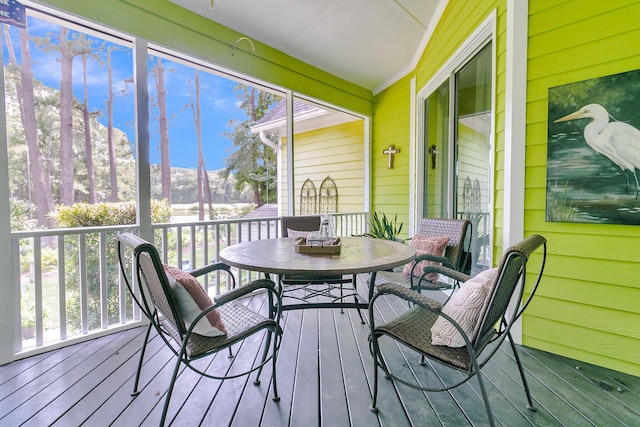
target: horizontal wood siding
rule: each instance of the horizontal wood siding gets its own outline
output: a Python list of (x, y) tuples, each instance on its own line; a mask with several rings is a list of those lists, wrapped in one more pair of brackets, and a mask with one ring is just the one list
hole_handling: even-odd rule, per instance
[(640, 374), (640, 258), (638, 251), (640, 240), (640, 227), (634, 226), (545, 222), (546, 178), (546, 149), (548, 118), (548, 89), (556, 86), (640, 68), (640, 20), (640, 2), (619, 0), (609, 2), (577, 0), (559, 2), (554, 0), (531, 0), (530, 4), (527, 115), (527, 157), (525, 213), (526, 233), (536, 232), (547, 236), (550, 254), (543, 284), (523, 321), (523, 344), (636, 375)]
[[(334, 126), (322, 128), (312, 131), (295, 134), (294, 143), (294, 180), (295, 214), (299, 215), (300, 201), (300, 190), (305, 180), (310, 179), (314, 184), (319, 195), (320, 187), (326, 176), (334, 180), (338, 191), (338, 212), (344, 213), (351, 212), (362, 212), (364, 208), (364, 120), (359, 119), (354, 121)], [(287, 141), (283, 141), (282, 154), (283, 211), (285, 213), (288, 205), (287, 190), (288, 186), (286, 157), (288, 153)]]
[[(372, 202), (373, 210), (382, 211), (388, 216), (398, 214), (398, 220), (408, 224), (409, 202), (410, 139), (410, 88), (411, 76), (407, 76), (378, 95), (375, 102), (373, 123), (371, 160), (372, 164)], [(388, 169), (388, 157), (382, 152), (392, 144), (401, 151), (394, 156), (394, 165), (392, 169)], [(404, 226), (403, 233), (406, 238), (408, 226)]]
[[(410, 79), (415, 76), (417, 92), (421, 90), (453, 54), (477, 28), (495, 9), (498, 13), (497, 67), (496, 72), (498, 77), (495, 90), (497, 98), (496, 107), (496, 118), (504, 116), (505, 35), (506, 21), (505, 14), (506, 0), (450, 0), (414, 71), (404, 78), (376, 96), (374, 104), (373, 137), (372, 200), (374, 209), (397, 214), (404, 219), (408, 218), (409, 204), (409, 170), (410, 160), (408, 155), (402, 155), (410, 150), (410, 96)], [(504, 122), (497, 121), (496, 140), (496, 156), (495, 163), (497, 172), (503, 170), (503, 165), (501, 153), (504, 149), (503, 136)], [(394, 169), (386, 170), (386, 157), (381, 153), (390, 143), (401, 148), (401, 154), (396, 156)], [(495, 191), (502, 191), (503, 185), (497, 180), (503, 176), (498, 173), (494, 178)], [(502, 248), (494, 248), (494, 259), (498, 259), (502, 252)], [(501, 216), (503, 211), (496, 202), (494, 215)], [(496, 218), (497, 227), (502, 225), (501, 218)], [(501, 195), (495, 193), (493, 197), (497, 201)], [(428, 199), (427, 204), (433, 206)]]

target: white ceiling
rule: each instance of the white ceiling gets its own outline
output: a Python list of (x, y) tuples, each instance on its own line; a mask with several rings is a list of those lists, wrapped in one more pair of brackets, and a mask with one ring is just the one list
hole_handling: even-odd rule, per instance
[[(405, 74), (413, 68), (448, 0), (215, 0), (215, 7), (210, 9), (210, 0), (169, 0), (174, 3), (232, 29), (250, 38), (275, 48), (311, 65), (366, 88), (376, 93)], [(244, 50), (251, 47), (242, 45)]]

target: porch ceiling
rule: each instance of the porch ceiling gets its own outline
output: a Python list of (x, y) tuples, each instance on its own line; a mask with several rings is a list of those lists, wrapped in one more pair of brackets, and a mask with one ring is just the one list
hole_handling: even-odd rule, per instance
[(210, 9), (210, 0), (169, 0), (174, 3), (263, 43), (280, 50), (302, 61), (356, 84), (371, 90), (376, 93), (412, 69), (448, 0), (325, 0), (303, 1), (279, 0), (215, 0), (215, 7)]

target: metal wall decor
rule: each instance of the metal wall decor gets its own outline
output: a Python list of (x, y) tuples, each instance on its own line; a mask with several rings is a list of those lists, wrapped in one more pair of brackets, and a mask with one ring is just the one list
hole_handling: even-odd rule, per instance
[(320, 205), (320, 213), (337, 213), (338, 197), (338, 192), (337, 187), (335, 183), (331, 178), (327, 176), (323, 181), (320, 187), (319, 201)]
[(388, 156), (387, 163), (388, 170), (389, 169), (393, 168), (394, 156), (394, 155), (399, 153), (400, 149), (395, 147), (395, 145), (391, 144), (387, 149), (383, 150), (383, 154), (384, 154)]
[(303, 184), (301, 189), (300, 196), (300, 215), (309, 215), (317, 213), (317, 196), (316, 187), (310, 179), (306, 179)]

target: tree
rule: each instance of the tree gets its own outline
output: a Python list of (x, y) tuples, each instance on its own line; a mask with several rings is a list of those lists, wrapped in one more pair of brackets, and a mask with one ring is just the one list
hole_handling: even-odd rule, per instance
[(118, 48), (111, 46), (106, 49), (107, 55), (106, 61), (108, 76), (108, 97), (106, 102), (107, 108), (107, 140), (109, 159), (110, 187), (110, 195), (109, 200), (114, 203), (118, 201), (118, 183), (116, 165), (116, 151), (114, 141), (113, 116), (113, 72), (111, 60), (111, 52)]
[[(20, 76), (16, 89), (24, 135), (28, 149), (27, 153), (28, 175), (33, 183), (33, 192), (37, 210), (38, 225), (49, 228), (51, 222), (47, 215), (55, 208), (50, 190), (50, 184), (47, 176), (44, 171), (37, 130), (32, 71), (28, 30), (22, 27), (19, 31), (21, 53)], [(5, 25), (5, 31), (11, 64), (17, 67), (17, 59), (14, 53), (10, 35)], [(31, 189), (26, 190), (31, 194)]]
[[(97, 200), (96, 195), (95, 170), (94, 169), (92, 147), (90, 121), (90, 117), (87, 82), (87, 55), (91, 50), (90, 48), (91, 42), (87, 41), (87, 49), (83, 51), (81, 55), (83, 68), (83, 103), (82, 110), (83, 114), (84, 130), (85, 152), (87, 170), (89, 189), (89, 203), (95, 204)], [(85, 38), (83, 34), (81, 38)]]
[(73, 132), (73, 93), (72, 89), (73, 69), (73, 53), (68, 38), (68, 29), (61, 26), (60, 31), (59, 43), (61, 70), (60, 95), (60, 165), (61, 185), (60, 190), (61, 202), (65, 205), (71, 205), (74, 201), (74, 179)]
[(201, 109), (200, 104), (200, 77), (199, 70), (195, 69), (195, 98), (190, 92), (190, 106), (192, 111), (197, 138), (198, 154), (198, 165), (197, 170), (199, 217), (200, 221), (204, 220), (204, 198), (207, 196), (209, 216), (210, 220), (213, 214), (210, 185), (204, 157), (202, 147)]
[(276, 156), (272, 149), (264, 144), (258, 135), (251, 132), (250, 127), (263, 117), (270, 107), (279, 101), (280, 97), (265, 91), (260, 91), (253, 87), (242, 85), (236, 85), (235, 90), (241, 103), (240, 107), (246, 112), (248, 118), (241, 123), (231, 122), (235, 131), (224, 135), (233, 141), (235, 149), (225, 160), (226, 166), (224, 172), (225, 177), (234, 171), (236, 179), (236, 189), (240, 189), (247, 184), (252, 188), (254, 196), (254, 203), (259, 206), (275, 199), (276, 165)]

